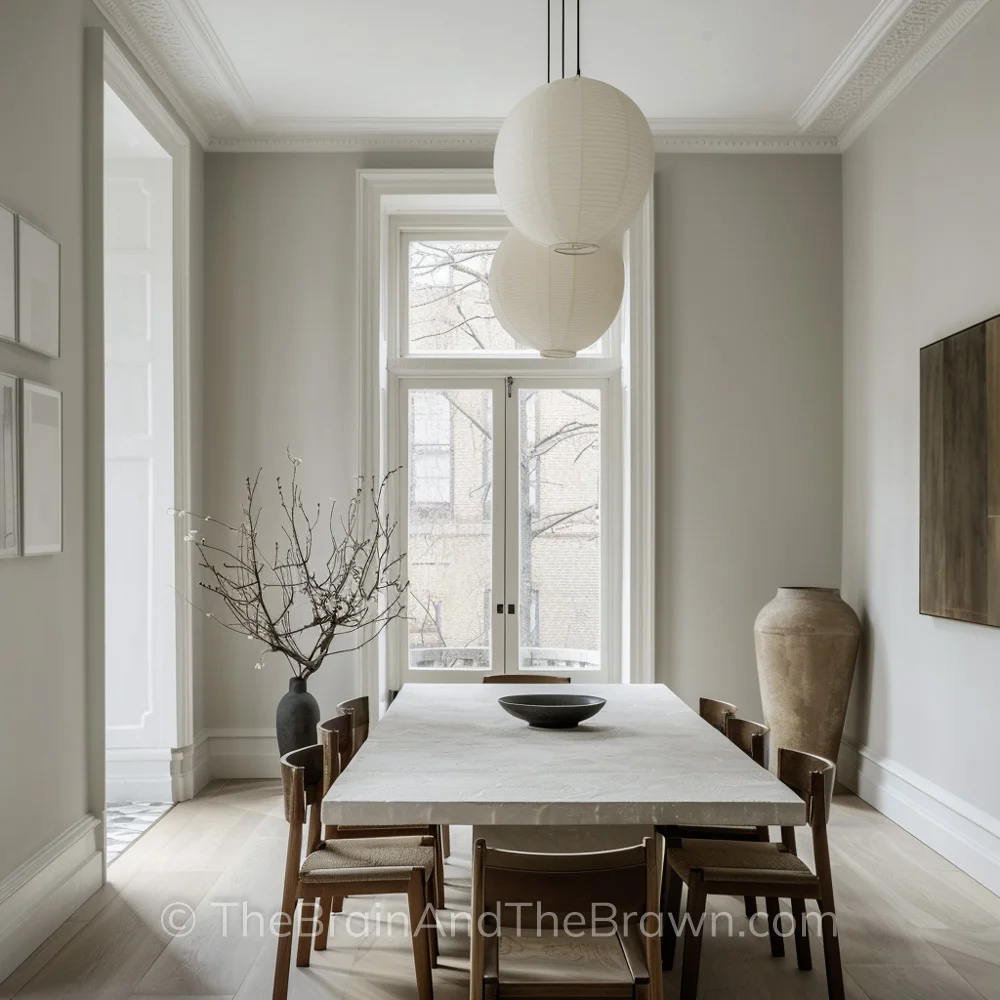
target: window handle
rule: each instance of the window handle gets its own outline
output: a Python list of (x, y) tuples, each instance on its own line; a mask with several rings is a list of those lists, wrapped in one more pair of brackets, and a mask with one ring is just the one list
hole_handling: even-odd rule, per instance
[(498, 602), (497, 607), (497, 614), (503, 614), (503, 604)]
[(515, 614), (515, 604), (511, 603), (509, 604), (508, 605), (508, 614), (513, 615)]

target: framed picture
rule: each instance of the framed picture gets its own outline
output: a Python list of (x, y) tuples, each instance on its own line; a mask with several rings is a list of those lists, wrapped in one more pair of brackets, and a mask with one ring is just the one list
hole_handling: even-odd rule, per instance
[(0, 340), (16, 341), (17, 337), (16, 322), (16, 215), (0, 204)]
[(60, 247), (57, 242), (22, 217), (18, 217), (17, 254), (18, 294), (18, 340), (23, 346), (52, 357), (60, 356)]
[(62, 469), (62, 392), (22, 379), (21, 388), (22, 414), (22, 533), (24, 555), (37, 555), (62, 552), (63, 538)]
[(20, 415), (17, 378), (0, 372), (0, 558), (21, 555), (20, 494), (19, 428)]

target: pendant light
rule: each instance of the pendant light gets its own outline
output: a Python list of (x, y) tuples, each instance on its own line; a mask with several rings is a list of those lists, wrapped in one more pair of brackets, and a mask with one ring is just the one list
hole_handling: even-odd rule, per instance
[(511, 111), (500, 130), (494, 153), (494, 174), (497, 193), (510, 222), (529, 239), (568, 254), (590, 253), (610, 237), (623, 234), (640, 206), (651, 183), (654, 166), (654, 144), (648, 122), (636, 104), (626, 94), (608, 84), (581, 76), (579, 57), (579, 4), (577, 0), (577, 76), (565, 79), (565, 4), (563, 0), (563, 79), (548, 82), (534, 90)]
[(506, 331), (522, 344), (539, 350), (544, 358), (570, 358), (597, 341), (609, 329), (621, 306), (625, 281), (621, 243), (599, 248), (586, 255), (563, 254), (532, 241), (516, 230), (511, 230), (502, 241), (493, 258), (489, 278), (490, 299), (494, 314)]

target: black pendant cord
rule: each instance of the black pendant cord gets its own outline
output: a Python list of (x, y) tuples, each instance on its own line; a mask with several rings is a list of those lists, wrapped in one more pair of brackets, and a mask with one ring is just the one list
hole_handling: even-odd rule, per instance
[(577, 22), (576, 26), (577, 30), (576, 46), (577, 62), (577, 69), (576, 73), (577, 77), (581, 77), (580, 48), (580, 0), (577, 0)]
[(566, 72), (566, 32), (565, 9), (566, 5), (565, 0), (561, 1), (561, 40), (562, 44), (561, 49), (561, 76), (565, 80)]
[(547, 82), (551, 84), (551, 0), (547, 0)]

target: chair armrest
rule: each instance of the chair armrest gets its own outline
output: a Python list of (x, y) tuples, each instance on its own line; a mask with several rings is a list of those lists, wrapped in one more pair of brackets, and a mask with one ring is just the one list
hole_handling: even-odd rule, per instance
[(639, 984), (649, 984), (650, 976), (644, 952), (640, 939), (640, 931), (636, 928), (633, 932), (624, 934), (619, 929), (617, 936), (634, 983)]

